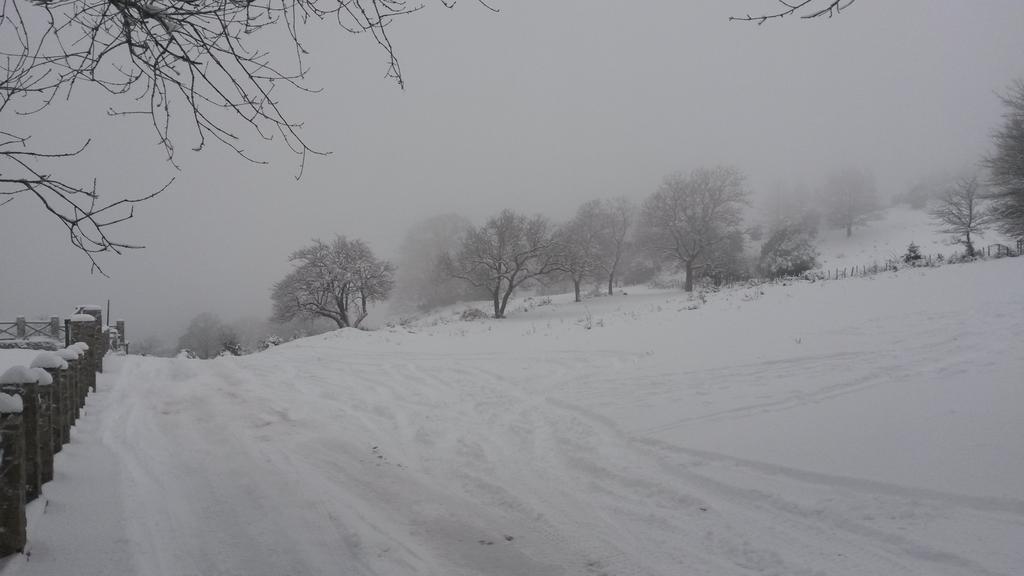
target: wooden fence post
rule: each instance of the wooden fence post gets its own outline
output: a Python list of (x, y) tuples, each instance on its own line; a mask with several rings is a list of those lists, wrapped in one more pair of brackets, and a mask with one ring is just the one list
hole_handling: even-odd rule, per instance
[(38, 375), (30, 369), (22, 366), (14, 366), (6, 371), (0, 378), (0, 392), (12, 395), (20, 396), (22, 407), (22, 424), (24, 440), (25, 482), (25, 501), (32, 501), (39, 495), (41, 488), (40, 448), (38, 424), (39, 412)]
[(59, 317), (55, 316), (51, 316), (50, 319), (49, 329), (51, 337), (56, 340), (60, 338), (60, 321)]
[(16, 339), (22, 340), (26, 338), (26, 318), (23, 316), (18, 316), (15, 323), (16, 325)]
[(24, 549), (27, 541), (26, 518), (24, 443), (22, 412), (22, 404), (19, 397), (0, 393), (0, 467), (0, 557), (20, 552)]

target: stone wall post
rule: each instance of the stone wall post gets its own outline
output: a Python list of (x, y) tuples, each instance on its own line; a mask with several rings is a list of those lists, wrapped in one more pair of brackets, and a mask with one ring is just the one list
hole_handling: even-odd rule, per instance
[[(102, 307), (95, 305), (84, 305), (79, 307), (81, 314), (77, 314), (71, 317), (73, 323), (76, 318), (83, 318), (90, 315), (94, 321), (91, 329), (95, 332), (90, 339), (80, 338), (71, 340), (72, 343), (80, 341), (86, 342), (89, 346), (91, 354), (91, 361), (94, 371), (102, 374), (103, 368), (103, 358), (109, 346), (107, 335), (103, 329), (104, 325)], [(92, 387), (95, 388), (94, 381)]]
[(54, 474), (54, 460), (52, 426), (52, 394), (54, 381), (50, 373), (41, 367), (33, 367), (39, 378), (38, 384), (37, 431), (39, 450), (39, 465), (40, 487), (36, 495), (41, 495), (41, 485), (53, 480)]
[(125, 330), (125, 320), (116, 320), (116, 328), (118, 332), (122, 349), (127, 354), (127, 340)]
[(29, 369), (22, 366), (15, 366), (6, 371), (0, 378), (0, 392), (13, 396), (19, 396), (22, 407), (22, 426), (24, 442), (24, 459), (25, 497), (26, 501), (31, 501), (40, 495), (41, 488), (41, 477), (39, 433), (39, 396), (37, 383), (39, 376)]
[(51, 394), (51, 444), (53, 453), (56, 454), (62, 450), (64, 443), (64, 428), (68, 417), (66, 403), (66, 393), (65, 391), (68, 369), (66, 361), (63, 369), (57, 369), (52, 371), (48, 370), (53, 378), (53, 384)]
[(82, 355), (80, 350), (74, 347), (65, 349), (77, 355), (74, 360), (68, 360), (69, 366), (69, 382), (68, 393), (69, 417), (69, 435), (70, 433), (70, 426), (74, 425), (80, 416), (81, 403), (82, 373)]
[(72, 346), (81, 342), (86, 344), (85, 354), (81, 361), (80, 375), (84, 387), (95, 389), (96, 374), (98, 370), (97, 363), (101, 348), (97, 343), (99, 332), (99, 327), (95, 317), (88, 314), (77, 314), (70, 317), (71, 337)]
[(24, 549), (27, 539), (25, 507), (26, 503), (25, 490), (24, 440), (20, 399), (4, 394), (0, 394), (0, 458), (0, 557), (20, 552)]
[[(56, 352), (66, 363), (66, 369), (60, 371), (61, 375), (60, 386), (60, 395), (62, 419), (60, 425), (59, 445), (62, 446), (70, 442), (70, 427), (75, 423), (77, 403), (76, 399), (78, 362), (79, 354), (76, 349), (65, 348)], [(57, 447), (56, 451), (61, 450)]]
[(30, 368), (41, 371), (39, 383), (40, 387), (40, 413), (42, 418), (41, 422), (40, 435), (42, 465), (41, 474), (43, 483), (50, 481), (54, 478), (54, 454), (62, 449), (62, 430), (64, 416), (62, 402), (62, 374), (68, 367), (67, 363), (60, 355), (50, 352), (42, 352), (35, 357)]

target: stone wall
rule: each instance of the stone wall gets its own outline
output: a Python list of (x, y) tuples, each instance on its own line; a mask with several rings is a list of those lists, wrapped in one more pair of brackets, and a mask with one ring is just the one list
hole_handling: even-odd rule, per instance
[(46, 483), (54, 478), (55, 457), (70, 440), (72, 428), (80, 417), (88, 394), (96, 388), (96, 371), (100, 364), (100, 351), (107, 349), (97, 339), (104, 335), (97, 329), (98, 321), (90, 316), (86, 319), (71, 317), (72, 335), (86, 339), (55, 352), (41, 352), (32, 363), (32, 367), (14, 366), (0, 375), (0, 557), (22, 552), (27, 544), (26, 504), (43, 495)]

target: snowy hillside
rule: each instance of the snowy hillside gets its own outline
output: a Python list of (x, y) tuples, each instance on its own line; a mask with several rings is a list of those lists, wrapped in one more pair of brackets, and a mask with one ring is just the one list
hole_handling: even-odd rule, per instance
[[(840, 267), (865, 266), (902, 256), (911, 242), (919, 246), (923, 255), (941, 254), (947, 257), (956, 252), (963, 252), (963, 247), (952, 243), (952, 235), (940, 233), (940, 228), (927, 212), (908, 208), (904, 206), (893, 206), (881, 212), (880, 217), (864, 226), (855, 228), (851, 237), (847, 238), (844, 230), (823, 228), (818, 238), (819, 264), (822, 269)], [(974, 241), (976, 248), (980, 251), (990, 244), (998, 243), (1012, 245), (1011, 241), (995, 232), (989, 232)]]
[(345, 330), (290, 343), (255, 356), (204, 361), (131, 357), (114, 359), (69, 446), (57, 459), (57, 476), (30, 519), (31, 558), (8, 559), (2, 575), (169, 574), (589, 575), (1015, 575), (1024, 570), (1024, 350), (1024, 258), (886, 273), (868, 278), (739, 289), (712, 295), (704, 304), (675, 291), (638, 290), (577, 304), (564, 297), (521, 301), (508, 320), (455, 321), (451, 314), (376, 332)]

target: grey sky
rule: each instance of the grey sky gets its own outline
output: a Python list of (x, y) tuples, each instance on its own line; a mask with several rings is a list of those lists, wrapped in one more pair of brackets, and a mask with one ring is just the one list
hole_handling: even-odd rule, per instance
[(73, 164), (76, 176), (93, 177), (114, 196), (149, 191), (174, 175), (176, 184), (162, 196), (138, 208), (136, 218), (118, 230), (120, 237), (147, 245), (145, 250), (101, 260), (112, 279), (90, 275), (88, 262), (69, 246), (61, 229), (26, 197), (0, 209), (0, 320), (20, 314), (66, 314), (74, 303), (114, 301), (114, 316), (127, 318), (135, 337), (158, 333), (171, 342), (194, 314), (209, 309), (228, 319), (269, 314), (269, 287), (287, 271), (287, 254), (310, 239), (339, 233), (368, 240), (380, 255), (391, 256), (407, 226), (424, 217), (453, 210), (478, 221), (504, 206), (563, 218), (588, 198), (625, 194), (639, 199), (653, 191), (666, 173), (712, 163), (732, 163), (747, 172), (753, 190), (765, 190), (781, 179), (814, 185), (825, 171), (846, 163), (874, 170), (883, 194), (896, 193), (927, 173), (967, 167), (987, 150), (989, 134), (999, 122), (1000, 106), (994, 92), (1024, 73), (1024, 3), (1017, 0), (954, 1), (942, 0), (859, 1), (839, 18), (804, 23), (791, 19), (759, 26), (728, 21), (727, 16), (771, 8), (771, 3), (754, 0), (611, 2), (606, 1), (496, 0), (500, 15), (465, 0), (453, 11), (434, 6), (398, 22), (391, 29), (408, 87), (403, 92), (384, 76), (384, 56), (369, 37), (350, 36), (325, 23), (308, 29), (310, 86), (324, 89), (318, 94), (280, 93), (291, 118), (307, 122), (303, 133), (311, 145), (334, 154), (309, 160), (304, 177), (296, 182), (297, 162), (282, 145), (252, 142), (250, 149), (270, 166), (251, 165), (216, 145), (196, 155), (193, 135), (177, 129), (180, 173), (167, 165), (150, 129), (139, 120), (107, 118), (105, 111), (111, 102), (85, 88), (70, 102), (23, 121), (39, 144), (70, 147), (91, 136), (91, 149)]

